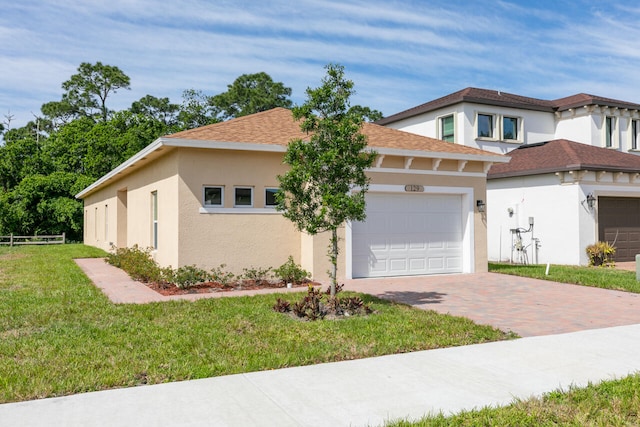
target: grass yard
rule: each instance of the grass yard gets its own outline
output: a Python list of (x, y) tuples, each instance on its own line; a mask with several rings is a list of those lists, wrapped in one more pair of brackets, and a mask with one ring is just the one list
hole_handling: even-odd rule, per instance
[(479, 410), (467, 411), (448, 417), (441, 415), (425, 418), (417, 422), (402, 421), (388, 424), (388, 426), (399, 427), (490, 426), (576, 426), (636, 426), (640, 424), (640, 373), (620, 380), (608, 381), (583, 388), (572, 388), (567, 391), (556, 391), (535, 399), (519, 400), (508, 406), (501, 408), (484, 408)]
[(489, 263), (489, 271), (493, 272), (534, 278), (559, 282), (566, 283), (576, 284), (614, 290), (626, 291), (636, 293), (640, 293), (640, 282), (636, 280), (636, 276), (635, 272), (616, 270), (612, 268), (553, 265), (550, 266), (549, 275), (545, 275), (546, 265), (517, 265), (497, 263)]
[[(300, 322), (273, 311), (275, 295), (197, 300), (193, 302), (177, 301), (139, 305), (114, 305), (99, 291), (73, 262), (73, 258), (105, 256), (103, 251), (83, 245), (57, 245), (45, 247), (0, 248), (0, 403), (56, 396), (104, 389), (191, 379), (295, 366), (507, 339), (514, 336), (486, 326), (479, 326), (467, 319), (424, 311), (362, 295), (378, 314), (366, 317), (354, 317), (337, 321)], [(284, 297), (293, 301), (302, 295), (289, 294)]]
[[(542, 397), (516, 401), (511, 405), (501, 408), (485, 408), (478, 410), (468, 411), (452, 416), (439, 415), (424, 418), (417, 422), (403, 421), (389, 423), (388, 427), (501, 426), (554, 426), (558, 425), (575, 426), (593, 425), (604, 426), (640, 425), (640, 373), (618, 380), (609, 381), (583, 388), (572, 388), (566, 391), (558, 390)], [(617, 290), (640, 293), (640, 283), (636, 279), (635, 273), (604, 268), (551, 265), (549, 276), (545, 275), (546, 265), (517, 265), (489, 263), (489, 271), (493, 272)]]

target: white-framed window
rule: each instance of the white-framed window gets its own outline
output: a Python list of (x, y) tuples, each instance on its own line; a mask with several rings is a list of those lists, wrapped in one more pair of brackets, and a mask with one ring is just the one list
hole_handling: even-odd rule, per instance
[(265, 188), (265, 204), (264, 202), (265, 207), (273, 207), (277, 206), (276, 195), (278, 191), (278, 188)]
[(224, 207), (224, 186), (203, 186), (203, 207)]
[(605, 119), (604, 140), (604, 144), (606, 148), (614, 147), (615, 139), (615, 117), (610, 116), (606, 116)]
[(443, 116), (438, 118), (439, 125), (438, 134), (439, 139), (449, 142), (455, 142), (455, 124), (454, 114)]
[(235, 187), (234, 192), (234, 207), (253, 207), (253, 187)]
[(157, 250), (158, 248), (158, 196), (157, 191), (153, 191), (151, 194), (152, 228), (152, 247)]
[(502, 140), (512, 140), (516, 141), (520, 139), (519, 129), (519, 125), (521, 121), (518, 117), (503, 116), (502, 121)]
[(495, 116), (491, 114), (482, 113), (478, 113), (476, 118), (477, 138), (484, 138), (495, 139)]
[(639, 133), (640, 131), (640, 120), (631, 120), (631, 142), (630, 146), (631, 150), (638, 150), (638, 146), (640, 137)]

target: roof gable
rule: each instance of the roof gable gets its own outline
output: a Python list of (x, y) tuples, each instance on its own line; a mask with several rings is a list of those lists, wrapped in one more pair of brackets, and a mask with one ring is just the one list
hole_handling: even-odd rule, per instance
[(574, 170), (608, 171), (617, 172), (640, 172), (640, 156), (621, 152), (614, 150), (580, 143), (564, 139), (559, 139), (541, 143), (523, 145), (507, 154), (512, 158), (509, 163), (494, 164), (488, 174), (488, 179), (518, 176), (523, 176)]

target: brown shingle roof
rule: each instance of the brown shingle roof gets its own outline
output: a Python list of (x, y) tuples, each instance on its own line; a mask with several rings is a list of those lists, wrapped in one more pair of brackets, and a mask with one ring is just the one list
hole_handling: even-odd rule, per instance
[(609, 171), (614, 172), (640, 172), (640, 156), (620, 152), (615, 150), (593, 146), (563, 139), (559, 139), (541, 143), (524, 145), (508, 153), (511, 158), (509, 163), (494, 164), (488, 174), (488, 179), (493, 179), (507, 177), (533, 175), (555, 172), (575, 170)]
[(469, 87), (437, 99), (389, 116), (377, 121), (377, 124), (384, 125), (420, 114), (463, 102), (467, 102), (487, 105), (508, 107), (547, 112), (561, 111), (588, 105), (597, 105), (640, 110), (640, 104), (633, 103), (582, 93), (554, 100), (545, 100), (517, 95), (499, 91)]
[[(176, 133), (165, 137), (193, 140), (280, 145), (286, 146), (293, 139), (308, 139), (308, 135), (300, 131), (300, 123), (294, 120), (290, 110), (282, 108), (275, 108), (270, 110), (226, 121)], [(497, 154), (465, 146), (397, 130), (370, 123), (364, 123), (361, 132), (368, 137), (368, 146), (375, 148), (387, 148), (405, 150), (410, 150), (490, 156), (498, 156)]]
[(464, 89), (415, 107), (384, 118), (375, 123), (382, 125), (394, 122), (426, 112), (463, 102), (510, 107), (541, 111), (553, 112), (553, 103), (549, 101), (512, 94), (500, 91), (469, 87)]
[(578, 94), (563, 98), (557, 99), (553, 101), (554, 107), (559, 111), (563, 111), (572, 108), (582, 107), (588, 105), (599, 105), (613, 107), (633, 109), (640, 110), (640, 104), (633, 103), (629, 102), (582, 93)]

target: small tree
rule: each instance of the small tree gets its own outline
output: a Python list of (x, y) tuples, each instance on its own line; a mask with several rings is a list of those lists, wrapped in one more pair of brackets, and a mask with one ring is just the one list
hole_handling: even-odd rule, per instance
[(370, 180), (365, 174), (365, 169), (371, 166), (376, 156), (375, 152), (365, 150), (367, 143), (366, 137), (360, 133), (363, 122), (362, 108), (350, 108), (349, 97), (354, 94), (353, 81), (345, 80), (343, 66), (330, 64), (326, 66), (327, 74), (323, 79), (320, 87), (306, 90), (308, 98), (304, 104), (293, 109), (293, 115), (296, 120), (302, 120), (300, 128), (310, 136), (308, 141), (298, 139), (290, 142), (284, 160), (290, 167), (290, 171), (278, 177), (281, 191), (277, 192), (278, 209), (301, 230), (313, 235), (326, 231), (332, 233), (328, 254), (332, 267), (329, 272), (331, 283), (331, 296), (335, 296), (337, 275), (338, 241), (337, 229), (348, 220), (361, 221), (365, 219), (365, 195)]

